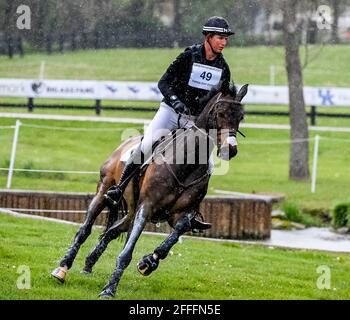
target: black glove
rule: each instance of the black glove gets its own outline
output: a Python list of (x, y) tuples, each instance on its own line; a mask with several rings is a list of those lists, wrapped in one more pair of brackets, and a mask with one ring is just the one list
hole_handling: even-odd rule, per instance
[(189, 108), (175, 96), (171, 96), (173, 97), (170, 97), (170, 101), (172, 106), (177, 113), (184, 114), (189, 114)]

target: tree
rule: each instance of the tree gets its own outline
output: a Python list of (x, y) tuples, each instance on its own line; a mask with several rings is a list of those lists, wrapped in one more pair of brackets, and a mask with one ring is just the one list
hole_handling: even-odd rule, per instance
[(332, 34), (332, 42), (335, 44), (339, 42), (338, 31), (338, 23), (340, 12), (339, 10), (340, 0), (332, 0), (331, 2), (333, 9), (333, 15)]
[(308, 130), (303, 91), (303, 86), (302, 73), (299, 55), (299, 30), (296, 17), (297, 13), (298, 0), (282, 0), (283, 22), (283, 27), (285, 47), (285, 58), (288, 77), (289, 97), (289, 105), (291, 132), (290, 162), (289, 169), (289, 178), (295, 180), (304, 180), (309, 178), (309, 155)]
[(12, 58), (13, 56), (13, 44), (14, 24), (13, 20), (14, 14), (14, 10), (13, 1), (9, 0), (6, 0), (4, 4), (4, 20), (2, 28), (4, 31), (5, 40), (9, 57)]

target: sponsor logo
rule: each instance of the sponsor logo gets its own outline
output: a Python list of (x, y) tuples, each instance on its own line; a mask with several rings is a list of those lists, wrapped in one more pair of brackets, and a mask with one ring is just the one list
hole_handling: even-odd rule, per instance
[(43, 92), (45, 88), (45, 86), (43, 82), (35, 82), (33, 83), (32, 83), (31, 87), (33, 91), (35, 94), (39, 94), (43, 93)]

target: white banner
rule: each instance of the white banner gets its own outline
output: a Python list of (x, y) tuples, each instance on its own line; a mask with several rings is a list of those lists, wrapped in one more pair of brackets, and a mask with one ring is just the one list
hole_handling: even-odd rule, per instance
[[(304, 97), (306, 105), (325, 106), (345, 106), (350, 107), (350, 88), (321, 87), (304, 87)], [(285, 105), (289, 104), (288, 87), (280, 86), (272, 86), (250, 85), (248, 89), (248, 93), (242, 102), (249, 104), (278, 104)]]
[[(69, 99), (109, 100), (160, 101), (162, 97), (156, 82), (131, 82), (109, 81), (48, 80), (8, 79), (0, 79), (0, 97), (52, 98)], [(304, 87), (304, 96), (306, 105), (325, 106), (345, 106), (350, 107), (350, 88), (320, 87)], [(280, 86), (249, 85), (248, 93), (243, 102), (247, 104), (264, 104), (262, 105), (274, 104), (287, 105), (289, 100), (288, 95), (288, 87)]]

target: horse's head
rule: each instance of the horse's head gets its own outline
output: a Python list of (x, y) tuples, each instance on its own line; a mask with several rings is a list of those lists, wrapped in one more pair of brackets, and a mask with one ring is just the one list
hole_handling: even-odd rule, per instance
[(225, 92), (220, 92), (213, 97), (209, 102), (206, 108), (208, 114), (206, 130), (216, 129), (217, 131), (216, 143), (218, 148), (218, 156), (224, 160), (229, 160), (238, 154), (236, 136), (239, 131), (239, 125), (241, 120), (243, 119), (244, 113), (241, 101), (247, 92), (248, 85), (247, 84), (242, 87), (238, 93), (233, 85)]

